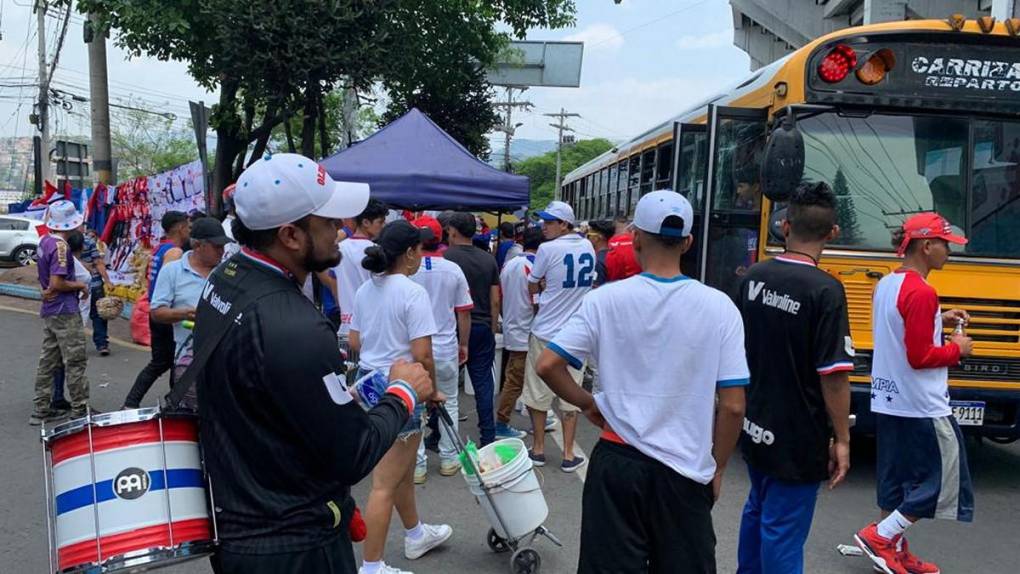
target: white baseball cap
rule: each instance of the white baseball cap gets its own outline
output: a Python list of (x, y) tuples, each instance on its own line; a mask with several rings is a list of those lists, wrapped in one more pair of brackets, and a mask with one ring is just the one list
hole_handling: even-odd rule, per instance
[[(693, 208), (687, 199), (679, 193), (669, 190), (659, 190), (648, 193), (640, 199), (636, 207), (632, 226), (647, 232), (659, 235), (686, 237), (690, 235), (693, 222)], [(683, 229), (670, 226), (663, 227), (663, 223), (669, 216), (678, 216), (683, 222)]]
[(560, 220), (572, 225), (575, 224), (575, 216), (572, 207), (567, 203), (560, 201), (553, 201), (548, 204), (545, 210), (536, 213), (542, 220), (547, 221)]
[(282, 153), (272, 155), (268, 154), (251, 165), (242, 173), (237, 182), (234, 194), (235, 209), (238, 217), (250, 230), (264, 230), (295, 222), (308, 215), (315, 215), (332, 219), (350, 218), (360, 214), (365, 208), (369, 199), (369, 185), (364, 183), (335, 182), (321, 165), (300, 154)]
[(71, 201), (65, 199), (54, 202), (48, 207), (45, 224), (51, 231), (68, 231), (77, 229), (83, 224), (84, 220), (83, 215), (79, 213), (74, 205)]

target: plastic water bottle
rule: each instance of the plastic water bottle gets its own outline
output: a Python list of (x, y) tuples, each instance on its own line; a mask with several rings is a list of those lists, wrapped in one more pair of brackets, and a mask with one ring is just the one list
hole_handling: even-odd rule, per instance
[(377, 370), (373, 370), (362, 377), (355, 382), (354, 390), (357, 394), (359, 401), (364, 408), (369, 409), (377, 405), (383, 396), (389, 384), (389, 382), (385, 374)]

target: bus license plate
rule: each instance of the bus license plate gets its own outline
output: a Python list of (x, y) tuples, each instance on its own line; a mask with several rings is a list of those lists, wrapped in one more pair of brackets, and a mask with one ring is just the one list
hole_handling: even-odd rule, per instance
[(960, 426), (982, 426), (984, 417), (985, 405), (985, 401), (950, 401), (950, 405), (957, 421)]

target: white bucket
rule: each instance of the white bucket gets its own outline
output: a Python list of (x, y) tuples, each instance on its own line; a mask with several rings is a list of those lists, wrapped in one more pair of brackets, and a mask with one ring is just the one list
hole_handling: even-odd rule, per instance
[[(497, 440), (479, 450), (480, 457), (497, 445), (508, 445), (517, 448), (517, 455), (509, 462), (499, 468), (482, 474), (482, 478), (489, 489), (492, 504), (490, 504), (476, 476), (466, 474), (462, 467), (462, 472), (469, 486), (496, 532), (501, 538), (519, 538), (534, 531), (545, 522), (548, 515), (548, 508), (537, 477), (523, 441), (515, 438)], [(502, 528), (496, 514), (497, 509), (506, 529)]]

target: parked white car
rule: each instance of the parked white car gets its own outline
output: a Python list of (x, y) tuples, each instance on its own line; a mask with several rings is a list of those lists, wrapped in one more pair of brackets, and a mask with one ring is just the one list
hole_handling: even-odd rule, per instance
[(37, 255), (37, 249), (40, 238), (36, 230), (36, 225), (40, 222), (27, 218), (4, 215), (0, 215), (0, 260), (13, 261), (22, 266), (30, 265), (35, 262)]

